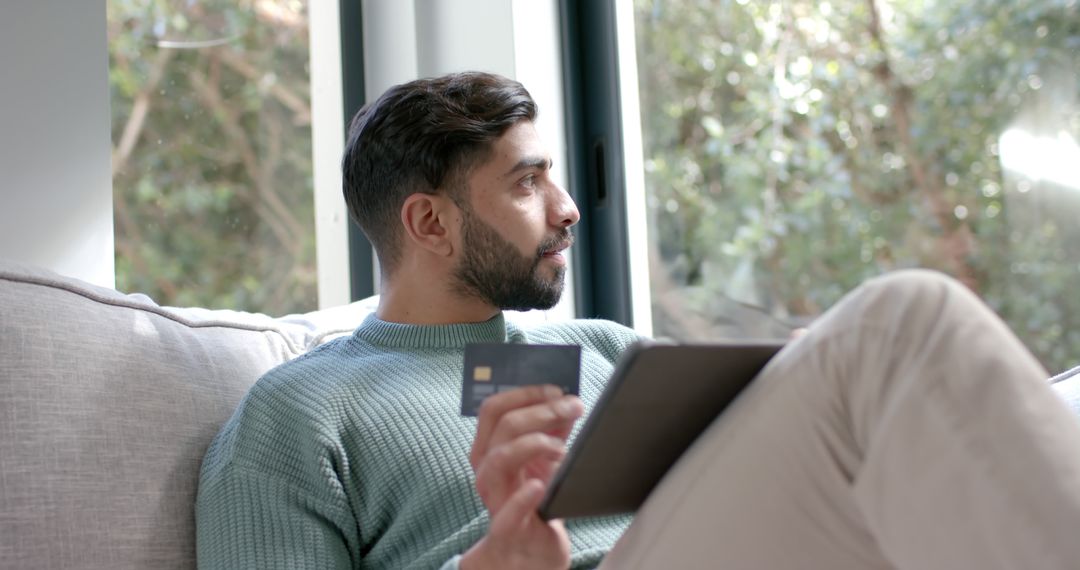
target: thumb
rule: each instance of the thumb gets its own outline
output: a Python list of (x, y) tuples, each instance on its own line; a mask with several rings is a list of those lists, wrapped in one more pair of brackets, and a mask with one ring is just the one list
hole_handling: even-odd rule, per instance
[(504, 504), (495, 518), (492, 522), (491, 533), (497, 535), (514, 534), (522, 527), (528, 524), (530, 518), (536, 516), (535, 512), (543, 497), (544, 485), (539, 479), (529, 479), (522, 484)]

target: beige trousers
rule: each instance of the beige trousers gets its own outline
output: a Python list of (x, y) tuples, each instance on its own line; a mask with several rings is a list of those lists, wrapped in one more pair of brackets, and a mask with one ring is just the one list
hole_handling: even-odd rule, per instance
[(998, 318), (965, 288), (933, 272), (905, 271), (868, 282), (823, 316), (806, 334), (777, 355), (757, 379), (676, 464), (646, 502), (631, 527), (604, 561), (603, 568), (766, 570), (876, 568), (919, 569), (1080, 569), (1080, 423), (1047, 385), (1045, 371)]

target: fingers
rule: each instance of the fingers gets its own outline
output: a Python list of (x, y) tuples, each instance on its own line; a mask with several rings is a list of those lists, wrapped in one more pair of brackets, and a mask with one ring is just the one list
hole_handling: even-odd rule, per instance
[(536, 524), (531, 518), (536, 517), (535, 512), (543, 498), (544, 490), (544, 485), (540, 480), (530, 479), (523, 484), (510, 498), (496, 517), (492, 520), (490, 533), (494, 536), (512, 536), (520, 533), (531, 524)]
[(498, 513), (493, 513), (488, 533), (462, 556), (460, 566), (463, 570), (467, 568), (507, 568), (536, 569), (568, 568), (570, 563), (570, 540), (562, 521), (542, 521), (536, 512), (544, 493), (544, 484), (534, 478), (523, 482), (507, 502), (506, 507)]
[(570, 432), (575, 422), (584, 412), (583, 404), (576, 396), (568, 395), (554, 400), (508, 411), (498, 418), (487, 443), (489, 450), (529, 433), (544, 433), (565, 439)]
[(479, 411), (477, 433), (470, 456), (470, 461), (474, 469), (478, 468), (480, 462), (490, 449), (532, 431), (546, 433), (564, 440), (569, 434), (574, 422), (584, 412), (580, 400), (573, 396), (564, 396), (558, 387), (550, 385), (537, 386), (529, 386), (495, 395), (485, 400)]
[(551, 479), (559, 463), (565, 454), (565, 445), (563, 440), (540, 433), (532, 433), (518, 438), (507, 444), (496, 447), (483, 460), (477, 472), (476, 488), (482, 499), (491, 511), (501, 511), (508, 496), (512, 495), (524, 480), (535, 479), (545, 484)]
[(519, 490), (524, 481), (534, 479), (546, 484), (552, 478), (565, 454), (565, 442), (575, 422), (584, 412), (584, 406), (576, 396), (563, 396), (560, 389), (554, 386), (530, 386), (489, 397), (479, 411), (477, 436), (470, 454), (470, 462), (477, 476), (476, 489), (492, 516), (502, 511), (510, 497)]
[(558, 387), (551, 385), (534, 385), (493, 395), (483, 401), (478, 413), (478, 421), (477, 434), (474, 447), (482, 447), (486, 449), (489, 440), (498, 420), (508, 411), (549, 401), (562, 396), (562, 392)]

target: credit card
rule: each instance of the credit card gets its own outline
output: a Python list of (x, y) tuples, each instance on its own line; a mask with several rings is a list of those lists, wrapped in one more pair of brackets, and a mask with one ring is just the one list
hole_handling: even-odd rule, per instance
[(462, 403), (462, 414), (466, 416), (476, 416), (483, 400), (490, 396), (504, 391), (535, 384), (552, 384), (558, 386), (567, 394), (579, 395), (580, 345), (540, 345), (505, 343), (467, 344), (464, 356)]

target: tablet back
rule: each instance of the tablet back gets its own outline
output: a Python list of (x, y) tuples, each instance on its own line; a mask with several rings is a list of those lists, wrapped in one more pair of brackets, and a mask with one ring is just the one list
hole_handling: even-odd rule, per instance
[(637, 344), (628, 349), (618, 364), (609, 382), (555, 477), (540, 508), (540, 515), (546, 519), (606, 515), (635, 511), (667, 471), (696, 438), (756, 375), (783, 345), (781, 341), (749, 341), (702, 345)]

